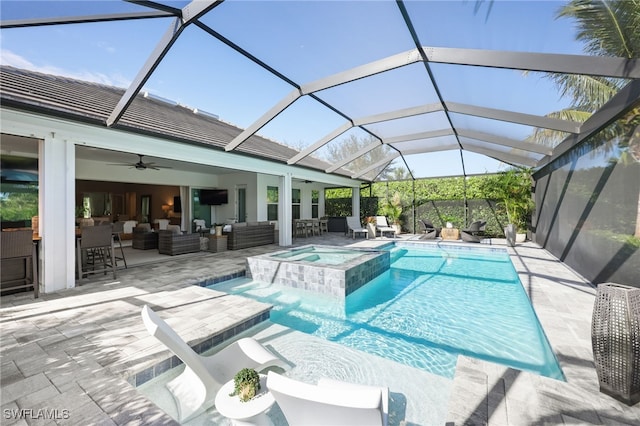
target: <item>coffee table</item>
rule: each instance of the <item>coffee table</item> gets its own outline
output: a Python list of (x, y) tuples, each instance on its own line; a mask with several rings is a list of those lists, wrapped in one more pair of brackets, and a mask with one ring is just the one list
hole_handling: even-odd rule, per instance
[(264, 425), (273, 426), (271, 419), (266, 415), (266, 411), (273, 405), (275, 401), (273, 396), (268, 390), (266, 384), (266, 375), (260, 373), (260, 391), (255, 397), (246, 402), (242, 402), (238, 396), (229, 396), (234, 390), (234, 383), (233, 379), (224, 384), (216, 395), (215, 402), (215, 406), (218, 412), (231, 420), (234, 425)]

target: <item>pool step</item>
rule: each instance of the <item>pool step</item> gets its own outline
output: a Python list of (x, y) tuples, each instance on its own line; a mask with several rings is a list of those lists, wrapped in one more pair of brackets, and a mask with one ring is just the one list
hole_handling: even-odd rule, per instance
[[(257, 325), (269, 320), (271, 307), (270, 305), (268, 308), (250, 317), (242, 319), (234, 323), (228, 328), (218, 331), (206, 337), (192, 341), (187, 342), (192, 349), (198, 354), (202, 354), (219, 345), (225, 346), (225, 343), (242, 333)], [(177, 356), (173, 355), (167, 350), (163, 350), (152, 364), (137, 372), (131, 375), (127, 378), (128, 382), (135, 387), (139, 386), (174, 368), (184, 363)]]

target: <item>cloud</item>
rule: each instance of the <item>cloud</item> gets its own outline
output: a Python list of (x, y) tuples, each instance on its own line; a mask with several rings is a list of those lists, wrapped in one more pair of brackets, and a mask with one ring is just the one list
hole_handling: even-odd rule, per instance
[(25, 58), (9, 50), (4, 49), (0, 49), (0, 64), (47, 74), (62, 76), (116, 87), (128, 87), (132, 81), (120, 74), (110, 75), (103, 73), (84, 70), (77, 70), (73, 71), (50, 65), (37, 65)]

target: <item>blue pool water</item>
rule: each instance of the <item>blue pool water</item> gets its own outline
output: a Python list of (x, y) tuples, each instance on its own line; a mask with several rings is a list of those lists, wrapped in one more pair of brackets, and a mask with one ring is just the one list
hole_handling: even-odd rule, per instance
[(301, 290), (243, 279), (237, 279), (214, 285), (214, 289), (244, 296), (275, 305), (270, 315), (273, 322), (445, 377), (453, 378), (457, 355), (462, 354), (563, 380), (563, 375), (509, 258), (507, 252), (500, 252), (428, 248), (408, 248), (394, 247), (391, 251), (392, 264), (389, 270), (348, 296), (344, 302)]
[(285, 251), (285, 252), (272, 255), (271, 257), (281, 259), (285, 259), (289, 261), (302, 261), (330, 265), (340, 265), (348, 262), (363, 255), (363, 251), (354, 250), (311, 246), (310, 247), (298, 248)]

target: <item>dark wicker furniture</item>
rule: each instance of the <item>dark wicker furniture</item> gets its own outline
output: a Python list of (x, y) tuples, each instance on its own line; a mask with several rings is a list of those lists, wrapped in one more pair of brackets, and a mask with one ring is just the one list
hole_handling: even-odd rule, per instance
[(116, 279), (116, 267), (115, 262), (112, 229), (111, 225), (99, 225), (82, 227), (80, 239), (77, 240), (77, 256), (76, 254), (78, 279), (81, 280), (90, 274), (102, 273), (106, 275), (107, 271), (111, 270), (113, 274), (113, 278)]
[(480, 221), (476, 221), (470, 224), (468, 228), (460, 231), (460, 236), (463, 241), (468, 242), (480, 243), (482, 239), (486, 225), (486, 221)]
[(156, 249), (158, 248), (158, 232), (151, 232), (149, 227), (148, 229), (143, 227), (138, 226), (133, 229), (132, 240), (132, 248), (141, 250)]
[(35, 299), (39, 296), (39, 290), (35, 260), (34, 254), (35, 248), (33, 241), (33, 231), (30, 229), (23, 229), (19, 230), (2, 231), (0, 236), (1, 242), (1, 258), (2, 268), (0, 286), (0, 292), (13, 291), (33, 287)]
[[(440, 227), (435, 227), (432, 222), (428, 219), (420, 219), (418, 220), (422, 227), (423, 233), (431, 235), (431, 230), (435, 231), (435, 234), (433, 238), (439, 237), (442, 228)], [(428, 236), (430, 237), (428, 237), (424, 239), (429, 239), (432, 237)]]
[(160, 230), (158, 233), (158, 250), (160, 254), (175, 255), (198, 252), (200, 251), (200, 233), (195, 233), (189, 234), (175, 233), (170, 230)]
[(252, 247), (261, 245), (274, 244), (274, 236), (275, 226), (266, 222), (249, 222), (247, 223), (241, 223), (233, 224), (231, 232), (225, 233), (228, 237), (228, 250), (234, 250)]

